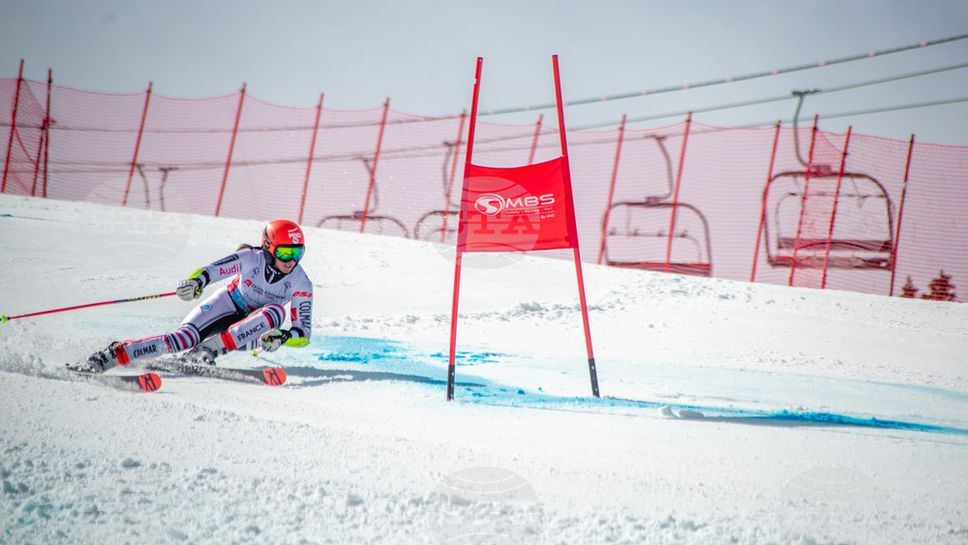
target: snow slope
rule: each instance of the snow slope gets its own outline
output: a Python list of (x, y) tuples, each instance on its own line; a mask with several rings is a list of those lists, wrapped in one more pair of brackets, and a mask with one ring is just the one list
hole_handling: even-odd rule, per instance
[[(264, 356), (286, 367), (291, 382), (279, 389), (193, 377), (166, 377), (162, 391), (145, 395), (69, 379), (58, 368), (115, 340), (155, 334), (175, 325), (191, 306), (173, 298), (16, 320), (0, 326), (0, 543), (968, 543), (968, 306), (828, 291), (795, 289), (586, 266), (586, 284), (603, 400), (591, 399), (571, 262), (530, 256), (472, 255), (465, 257), (460, 324), (457, 402), (444, 402), (453, 259), (450, 249), (427, 243), (307, 228), (309, 251), (303, 264), (316, 286), (315, 337), (311, 346)], [(85, 204), (2, 196), (0, 200), (0, 268), (4, 275), (0, 313), (11, 315), (68, 305), (168, 291), (190, 270), (257, 238), (261, 222), (145, 212)], [(246, 354), (232, 354), (225, 365), (266, 365)]]

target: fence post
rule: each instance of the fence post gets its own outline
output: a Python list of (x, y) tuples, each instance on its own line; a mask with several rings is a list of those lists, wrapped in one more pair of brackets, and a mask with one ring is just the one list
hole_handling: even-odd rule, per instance
[(44, 150), (50, 117), (50, 99), (52, 79), (52, 69), (48, 68), (47, 90), (45, 112), (42, 122), (36, 157), (35, 160), (33, 180), (31, 190), (31, 196), (36, 196), (36, 191), (40, 168), (41, 156)]
[(670, 227), (664, 271), (668, 273), (671, 268), (671, 254), (675, 228), (678, 204), (678, 199), (680, 190), (685, 157), (688, 140), (691, 124), (692, 112), (688, 112), (686, 124), (677, 172), (670, 223)]
[(305, 203), (307, 196), (312, 164), (314, 159), (314, 154), (324, 98), (324, 93), (320, 93), (320, 95), (316, 110), (314, 126), (311, 140), (307, 165), (302, 193), (298, 219), (298, 223), (302, 224), (303, 220)]
[(19, 105), (20, 92), (23, 79), (24, 59), (21, 59), (19, 64), (18, 77), (11, 116), (11, 126), (9, 135), (2, 181), (0, 184), (0, 193), (5, 193), (7, 182), (10, 161), (14, 135), (17, 127), (17, 116)]
[(828, 234), (825, 251), (825, 257), (821, 285), (821, 289), (825, 289), (827, 277), (830, 253), (839, 201), (839, 197), (842, 185), (842, 180), (852, 132), (852, 126), (849, 126), (844, 144), (834, 197), (834, 203), (832, 209), (830, 223), (828, 229)]
[(613, 200), (624, 137), (627, 115), (623, 114), (618, 131), (618, 138), (610, 181), (606, 207), (603, 219), (600, 244), (600, 248), (597, 260), (597, 264), (601, 266), (606, 246), (606, 232)]
[(543, 120), (543, 114), (539, 114), (535, 127), (535, 130), (533, 136), (527, 164), (530, 165), (532, 164), (536, 151), (536, 149), (542, 126)]
[(240, 94), (239, 102), (236, 115), (225, 167), (215, 212), (216, 217), (220, 216), (220, 211), (227, 183), (236, 140), (246, 92), (246, 83), (243, 83)]
[(767, 178), (762, 200), (761, 213), (754, 250), (753, 262), (751, 270), (750, 283), (755, 282), (760, 245), (765, 225), (767, 201), (770, 184), (772, 179), (781, 126), (781, 121), (776, 122), (774, 136), (768, 170)]
[(811, 132), (811, 141), (806, 169), (803, 195), (800, 204), (800, 212), (799, 216), (796, 236), (794, 240), (790, 268), (790, 274), (788, 280), (788, 286), (792, 288), (797, 264), (797, 256), (801, 238), (803, 222), (808, 195), (810, 178), (812, 173), (814, 152), (819, 119), (819, 114), (815, 114), (813, 125)]
[(49, 69), (47, 101), (47, 126), (45, 134), (43, 177), (42, 197), (47, 199), (48, 193), (48, 171), (51, 127), (54, 122), (50, 116), (52, 99), (52, 70)]
[(895, 231), (895, 239), (894, 246), (892, 250), (891, 273), (889, 296), (893, 296), (894, 292), (896, 270), (898, 249), (899, 245), (905, 204), (908, 187), (910, 169), (915, 141), (915, 135), (912, 134), (909, 141), (902, 190), (901, 201), (899, 207), (897, 227)]
[(441, 243), (445, 243), (446, 239), (452, 195), (458, 161), (467, 111), (463, 109), (460, 119), (457, 137), (455, 144), (451, 167), (446, 195), (446, 200), (444, 209), (442, 230), (441, 233)]
[(133, 155), (130, 166), (126, 186), (122, 203), (122, 207), (126, 207), (128, 199), (134, 171), (136, 167), (141, 143), (142, 139), (152, 92), (153, 82), (150, 81), (146, 92), (142, 115), (140, 122)]
[(390, 102), (390, 98), (388, 96), (384, 105), (381, 123), (378, 135), (377, 143), (372, 167), (370, 169), (370, 177), (362, 214), (362, 218), (360, 228), (360, 233), (364, 232), (367, 219), (369, 212), (369, 207), (375, 182), (375, 178), (382, 145)]

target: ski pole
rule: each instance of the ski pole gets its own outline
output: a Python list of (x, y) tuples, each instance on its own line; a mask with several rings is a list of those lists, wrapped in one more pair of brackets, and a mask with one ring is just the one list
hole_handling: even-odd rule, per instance
[(41, 311), (13, 316), (0, 316), (0, 323), (5, 323), (11, 320), (54, 313), (63, 312), (98, 306), (132, 302), (156, 299), (176, 295), (176, 291), (167, 293), (156, 294), (130, 298), (115, 300), (92, 303), (62, 308)]

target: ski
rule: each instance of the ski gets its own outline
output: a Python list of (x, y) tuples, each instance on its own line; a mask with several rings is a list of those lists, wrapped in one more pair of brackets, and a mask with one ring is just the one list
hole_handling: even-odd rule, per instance
[(155, 361), (148, 364), (147, 368), (151, 370), (183, 375), (197, 376), (242, 382), (258, 382), (270, 386), (279, 386), (286, 383), (287, 377), (283, 367), (273, 367), (262, 369), (252, 369), (230, 368), (200, 363), (188, 362), (176, 359), (165, 361)]
[(154, 392), (160, 389), (162, 384), (162, 380), (160, 376), (153, 372), (149, 372), (136, 375), (108, 375), (77, 369), (68, 365), (64, 367), (70, 374), (76, 377), (82, 377), (87, 380), (108, 385), (119, 386), (124, 389), (136, 389), (148, 393)]

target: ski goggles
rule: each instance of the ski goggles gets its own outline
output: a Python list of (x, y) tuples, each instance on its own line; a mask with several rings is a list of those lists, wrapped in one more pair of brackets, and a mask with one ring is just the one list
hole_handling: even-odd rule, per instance
[(294, 261), (298, 261), (302, 258), (305, 249), (303, 245), (296, 245), (292, 246), (276, 246), (274, 253), (274, 257), (284, 262)]

